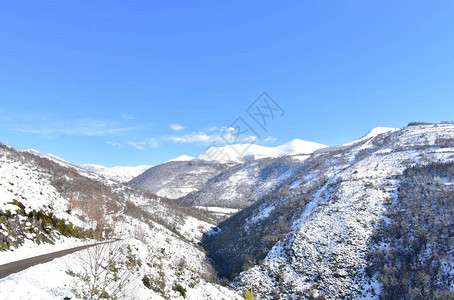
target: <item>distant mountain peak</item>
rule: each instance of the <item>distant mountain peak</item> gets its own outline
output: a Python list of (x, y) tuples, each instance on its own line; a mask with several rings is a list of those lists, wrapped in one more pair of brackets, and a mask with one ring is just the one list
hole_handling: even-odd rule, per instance
[(79, 166), (87, 170), (96, 174), (101, 175), (107, 178), (122, 182), (127, 182), (133, 178), (138, 176), (148, 169), (152, 167), (151, 165), (128, 166), (124, 166), (106, 167), (101, 165), (93, 164), (84, 164)]
[(399, 130), (399, 128), (383, 127), (375, 127), (366, 134), (363, 138), (367, 138), (374, 137), (380, 134)]
[(182, 161), (190, 161), (194, 159), (194, 157), (186, 155), (182, 155), (180, 156), (175, 158), (167, 161), (167, 162)]
[(213, 146), (208, 149), (195, 158), (195, 160), (219, 163), (241, 163), (257, 159), (275, 157), (298, 154), (308, 154), (313, 152), (318, 149), (328, 147), (318, 143), (306, 141), (298, 139), (293, 140), (276, 147), (269, 147), (253, 144), (241, 144), (229, 145), (218, 147)]
[(391, 132), (399, 130), (399, 128), (383, 127), (376, 127), (371, 130), (365, 135), (359, 139), (345, 144), (343, 144), (343, 146), (347, 146), (352, 145), (356, 143), (367, 139), (372, 138), (384, 133)]
[(327, 147), (329, 146), (327, 146), (319, 143), (307, 141), (299, 139), (295, 139), (276, 147), (273, 148), (282, 153), (283, 155), (296, 154), (309, 154), (315, 151), (316, 150)]

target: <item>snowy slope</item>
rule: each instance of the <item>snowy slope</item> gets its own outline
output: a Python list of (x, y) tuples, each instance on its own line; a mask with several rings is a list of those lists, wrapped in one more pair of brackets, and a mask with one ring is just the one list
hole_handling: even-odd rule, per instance
[(180, 156), (175, 158), (168, 161), (166, 162), (181, 161), (190, 161), (194, 159), (195, 158), (187, 155), (182, 155)]
[[(184, 299), (183, 295), (175, 286), (181, 286), (180, 290), (186, 290), (186, 299), (241, 299), (238, 293), (213, 283), (213, 270), (203, 251), (198, 245), (203, 233), (213, 228), (210, 218), (204, 215), (202, 210), (186, 208), (180, 209), (170, 202), (135, 190), (125, 184), (107, 185), (90, 177), (84, 176), (65, 164), (26, 152), (21, 152), (0, 144), (0, 241), (3, 251), (8, 251), (4, 262), (25, 257), (70, 247), (84, 241), (74, 238), (68, 239), (51, 226), (53, 222), (45, 221), (55, 216), (84, 229), (103, 230), (104, 234), (123, 239), (111, 247), (86, 250), (36, 266), (0, 280), (1, 299), (49, 299), (69, 297), (74, 300), (90, 298), (88, 282), (96, 282), (91, 272), (93, 264), (89, 262), (99, 261), (102, 278), (120, 278), (112, 281), (106, 286), (106, 292), (121, 299)], [(58, 220), (57, 225), (62, 228), (62, 223)], [(39, 239), (42, 244), (34, 244)], [(104, 225), (98, 227), (98, 222)]]
[(82, 167), (73, 164), (61, 158), (49, 153), (44, 153), (34, 149), (29, 149), (27, 150), (20, 150), (27, 153), (28, 153), (47, 159), (56, 163), (63, 167), (67, 167), (75, 169), (76, 171), (85, 176), (96, 178), (99, 178), (96, 173), (94, 173)]
[(201, 188), (206, 182), (206, 181), (215, 176), (230, 166), (226, 164), (214, 164), (197, 161), (172, 161), (150, 168), (140, 175), (132, 179), (129, 183), (131, 185), (153, 193), (166, 198), (176, 199), (184, 196)]
[(271, 158), (297, 154), (308, 154), (327, 146), (317, 143), (297, 139), (291, 141), (276, 147), (267, 147), (254, 144), (242, 144), (228, 145), (220, 147), (211, 147), (196, 157), (197, 160), (219, 163), (241, 163), (263, 158)]
[(48, 153), (44, 153), (34, 149), (29, 149), (25, 150), (22, 151), (24, 151), (41, 157), (46, 158), (55, 162), (63, 166), (67, 166), (72, 164), (69, 162), (52, 154)]
[(66, 213), (68, 203), (68, 199), (61, 195), (55, 186), (51, 184), (53, 177), (46, 172), (36, 163), (30, 160), (34, 158), (34, 154), (22, 153), (6, 146), (0, 145), (0, 210), (4, 211), (11, 210), (16, 210), (17, 206), (10, 203), (16, 200), (22, 202), (26, 213), (35, 210), (44, 209), (51, 206), (53, 213), (58, 217), (64, 218), (69, 220), (76, 225), (82, 226), (84, 224), (78, 218)]
[(141, 165), (132, 167), (128, 166), (123, 166), (107, 167), (95, 164), (83, 164), (79, 166), (91, 172), (96, 173), (102, 176), (121, 182), (128, 182), (133, 178), (138, 176), (148, 169), (153, 166), (147, 165)]
[(364, 136), (357, 140), (344, 144), (343, 145), (343, 146), (347, 146), (352, 145), (357, 143), (368, 139), (373, 138), (381, 134), (382, 134), (399, 130), (399, 128), (381, 127), (378, 127), (374, 128), (370, 131)]
[(283, 157), (255, 160), (233, 166), (225, 170), (208, 180), (202, 187), (178, 200), (193, 205), (226, 207), (233, 208), (243, 208), (247, 207), (259, 199), (263, 196), (268, 194), (282, 185), (289, 181), (300, 172), (305, 167), (304, 161), (309, 155), (299, 155), (297, 159), (285, 156)]
[(23, 151), (48, 159), (59, 164), (64, 167), (70, 167), (76, 170), (81, 174), (87, 176), (97, 179), (100, 179), (99, 176), (103, 176), (107, 179), (122, 182), (127, 182), (133, 178), (139, 175), (152, 166), (146, 165), (135, 166), (133, 167), (127, 166), (123, 166), (107, 167), (95, 164), (91, 164), (75, 165), (61, 158), (49, 153), (45, 153), (38, 151), (34, 149), (23, 150)]
[(371, 242), (381, 220), (385, 219), (391, 204), (395, 200), (400, 183), (398, 178), (408, 166), (433, 162), (448, 162), (454, 160), (454, 125), (438, 124), (407, 127), (397, 131), (391, 130), (368, 139), (364, 139), (347, 148), (313, 155), (305, 161), (307, 167), (291, 181), (261, 198), (255, 203), (222, 223), (218, 234), (206, 236), (205, 243), (210, 256), (216, 260), (220, 272), (225, 275), (234, 275), (245, 268), (232, 285), (240, 289), (252, 289), (257, 299), (298, 299), (324, 297), (328, 299), (377, 299), (380, 291), (380, 283), (376, 274), (365, 272), (370, 262), (368, 258), (371, 253)]
[[(436, 124), (405, 127), (401, 129), (376, 129), (358, 141), (337, 147), (321, 148), (302, 155), (307, 144), (293, 141), (273, 152), (251, 151), (251, 160), (232, 164), (209, 163), (198, 161), (174, 161), (150, 168), (132, 182), (173, 196), (190, 194), (184, 199), (195, 204), (219, 206), (219, 200), (241, 202), (250, 205), (215, 227), (214, 220), (207, 214), (210, 210), (176, 206), (172, 200), (152, 196), (123, 184), (108, 185), (102, 178), (69, 163), (54, 157), (43, 158), (0, 145), (0, 212), (3, 217), (21, 213), (16, 219), (1, 219), (0, 242), (14, 237), (9, 225), (25, 226), (23, 233), (27, 246), (39, 234), (36, 220), (26, 221), (32, 210), (52, 211), (56, 216), (83, 228), (96, 228), (97, 223), (92, 217), (89, 204), (101, 200), (103, 211), (107, 213), (104, 225), (113, 226), (114, 237), (128, 237), (121, 243), (121, 254), (115, 266), (127, 273), (132, 293), (119, 299), (183, 299), (182, 288), (186, 289), (186, 299), (239, 299), (246, 288), (252, 291), (257, 299), (379, 299), (382, 283), (377, 267), (371, 268), (371, 257), (380, 258), (381, 253), (396, 253), (389, 246), (389, 237), (376, 235), (381, 225), (390, 224), (392, 217), (406, 211), (394, 210), (402, 184), (402, 175), (409, 166), (454, 162), (454, 124)], [(0, 289), (4, 299), (59, 298), (82, 299), (87, 283), (78, 276), (83, 270), (79, 256), (69, 256), (27, 270), (0, 280)], [(440, 284), (451, 278), (451, 293), (454, 274), (452, 251), (431, 253), (437, 245), (425, 244), (421, 257), (443, 257), (429, 266), (443, 265), (443, 271), (432, 281)], [(432, 187), (429, 194), (408, 190), (424, 198), (444, 189), (454, 195), (452, 177), (437, 177), (436, 172), (425, 184)], [(440, 208), (427, 206), (428, 211), (439, 211), (438, 221), (451, 222), (440, 229), (440, 236), (449, 247), (452, 243), (452, 214), (444, 215)], [(233, 280), (229, 288), (216, 285), (213, 271), (203, 250), (199, 246), (202, 242), (220, 274)], [(49, 238), (56, 240), (60, 235), (54, 231)], [(66, 241), (63, 237), (58, 244), (59, 250)], [(439, 299), (451, 296), (449, 289)], [(414, 182), (405, 182), (410, 188)], [(420, 232), (416, 222), (414, 230)], [(419, 242), (425, 237), (417, 237)]]
[(111, 185), (115, 185), (118, 181), (109, 177), (106, 177), (101, 174), (99, 174), (81, 166), (73, 164), (59, 157), (49, 153), (44, 153), (34, 149), (29, 149), (27, 150), (17, 150), (25, 153), (29, 153), (56, 163), (60, 166), (66, 168), (71, 168), (79, 174), (86, 177), (99, 181), (101, 181), (105, 184)]
[[(192, 157), (185, 155), (180, 156), (165, 163), (151, 168), (139, 176), (135, 177), (130, 181), (131, 185), (151, 192), (161, 196), (173, 199), (184, 197), (192, 193), (202, 192), (206, 184), (210, 185), (209, 180), (220, 181), (220, 179), (214, 179), (223, 171), (233, 167), (238, 164), (257, 161), (264, 158), (278, 158), (292, 155), (296, 160), (304, 161), (309, 153), (327, 147), (321, 144), (296, 139), (276, 147), (268, 147), (252, 144), (245, 144), (229, 145), (221, 147), (211, 147), (196, 157)], [(215, 186), (219, 191), (223, 189), (223, 195), (218, 194), (219, 198), (213, 198), (209, 201), (199, 199), (194, 202), (194, 194), (184, 201), (198, 205), (209, 205), (238, 208), (247, 206), (263, 193), (262, 188), (256, 188), (260, 183), (260, 177), (252, 179), (260, 174), (255, 166), (251, 168), (256, 170), (246, 177), (251, 179), (248, 189), (247, 195), (240, 191), (231, 190), (229, 186)], [(264, 190), (270, 190), (279, 184), (279, 178), (283, 179), (287, 176), (277, 173), (274, 179), (264, 186)], [(241, 172), (229, 179), (231, 183), (241, 176)], [(247, 200), (236, 201), (239, 197), (243, 197), (253, 196)], [(222, 174), (223, 178), (230, 175)], [(242, 180), (246, 185), (248, 180)], [(209, 192), (206, 196), (213, 195)]]

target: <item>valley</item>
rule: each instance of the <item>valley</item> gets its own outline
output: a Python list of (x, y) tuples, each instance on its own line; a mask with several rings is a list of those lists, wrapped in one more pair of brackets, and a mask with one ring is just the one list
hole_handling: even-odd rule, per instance
[[(332, 147), (296, 140), (279, 147), (235, 145), (218, 149), (234, 159), (215, 161), (208, 159), (206, 152), (196, 157), (184, 156), (159, 165), (125, 169), (74, 165), (57, 157), (37, 151), (20, 151), (3, 144), (0, 150), (0, 220), (1, 264), (19, 259), (99, 241), (115, 241), (77, 252), (0, 279), (1, 294), (27, 297), (31, 291), (42, 298), (79, 299), (92, 298), (148, 299), (242, 299), (248, 290), (257, 299), (391, 299), (395, 296), (449, 299), (454, 296), (453, 201), (454, 125), (449, 123), (431, 124), (415, 123), (403, 128), (376, 128), (354, 142)], [(248, 151), (239, 156), (238, 147), (248, 147)]]

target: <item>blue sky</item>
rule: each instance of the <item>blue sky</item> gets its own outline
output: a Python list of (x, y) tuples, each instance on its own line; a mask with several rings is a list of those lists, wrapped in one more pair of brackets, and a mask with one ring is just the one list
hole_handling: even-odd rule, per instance
[[(275, 146), (296, 138), (332, 145), (348, 142), (361, 136), (375, 126), (403, 127), (410, 121), (436, 122), (453, 119), (454, 105), (454, 3), (448, 1), (211, 1), (4, 1), (0, 6), (0, 141), (20, 149), (34, 148), (43, 152), (49, 152), (75, 163), (96, 163), (108, 166), (121, 165), (156, 164), (183, 154), (197, 155), (227, 127), (240, 116), (260, 135), (259, 144)], [(265, 131), (252, 120), (245, 110), (263, 91), (267, 92), (286, 113), (269, 122)]]

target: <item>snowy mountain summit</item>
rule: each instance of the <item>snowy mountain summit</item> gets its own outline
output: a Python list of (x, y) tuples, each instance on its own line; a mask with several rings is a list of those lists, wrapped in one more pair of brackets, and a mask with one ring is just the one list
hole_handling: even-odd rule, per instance
[(101, 165), (93, 164), (84, 164), (79, 166), (89, 171), (105, 177), (111, 179), (121, 182), (128, 182), (133, 178), (138, 176), (148, 169), (152, 167), (151, 165), (128, 166), (124, 166), (106, 167)]
[(291, 141), (276, 147), (267, 147), (254, 144), (242, 144), (228, 145), (220, 147), (216, 147), (214, 146), (209, 148), (195, 158), (195, 160), (218, 163), (242, 163), (258, 159), (267, 158), (272, 158), (298, 154), (309, 154), (319, 149), (327, 147), (328, 146), (317, 143), (296, 139)]
[(373, 138), (381, 134), (382, 134), (399, 130), (399, 128), (383, 127), (376, 127), (371, 130), (365, 135), (359, 139), (345, 144), (342, 146), (348, 146), (368, 139)]
[(190, 161), (194, 159), (194, 157), (186, 155), (182, 155), (180, 156), (175, 158), (168, 161), (166, 162), (181, 161)]

